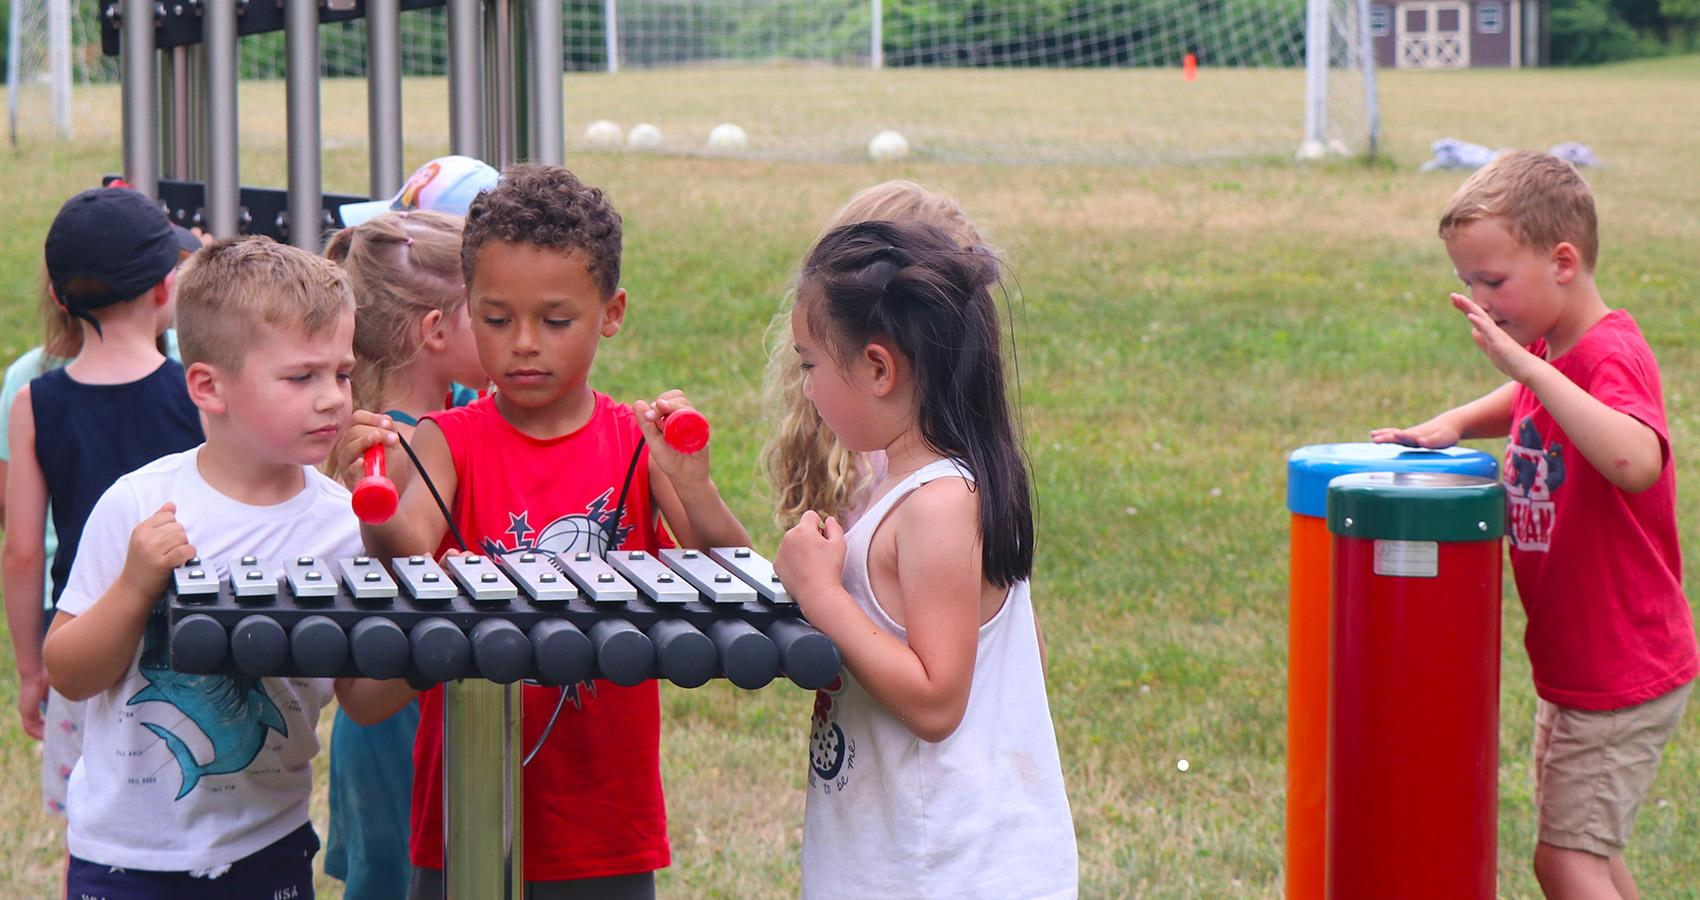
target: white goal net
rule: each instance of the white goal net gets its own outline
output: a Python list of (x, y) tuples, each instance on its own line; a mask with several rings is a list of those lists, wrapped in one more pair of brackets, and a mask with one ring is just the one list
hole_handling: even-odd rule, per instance
[[(1305, 143), (1312, 153), (1362, 154), (1372, 150), (1375, 100), (1359, 0), (1308, 0), (1318, 17), (1307, 18), (1307, 0), (566, 0), (563, 4), (567, 152), (718, 153), (777, 159), (855, 160), (875, 155), (935, 161), (1108, 165), (1289, 158)], [(10, 0), (14, 21), (25, 11), (13, 40), (24, 95), (51, 85), (49, 7), (71, 7), (72, 79), (80, 84), (115, 80), (117, 63), (99, 52), (99, 0)], [(410, 77), (439, 80), (446, 70), (445, 13), (440, 7), (402, 14), (403, 70)], [(353, 22), (321, 26), (322, 72), (327, 78), (364, 76), (365, 24)], [(244, 79), (281, 79), (285, 60), (281, 33), (242, 38), (239, 63)], [(1326, 54), (1305, 67), (1310, 34), (1325, 36)], [(45, 129), (52, 117), (39, 112), (24, 120)]]

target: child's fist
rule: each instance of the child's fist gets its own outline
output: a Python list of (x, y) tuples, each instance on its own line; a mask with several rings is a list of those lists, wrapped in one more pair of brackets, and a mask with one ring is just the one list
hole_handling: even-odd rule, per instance
[(680, 390), (671, 390), (662, 394), (652, 403), (637, 401), (631, 405), (652, 457), (676, 486), (706, 482), (710, 477), (709, 453), (710, 447), (706, 444), (694, 453), (683, 453), (668, 444), (663, 433), (663, 424), (668, 416), (681, 411), (695, 409)]
[(787, 532), (782, 540), (774, 561), (775, 571), (789, 592), (803, 608), (806, 616), (817, 599), (832, 587), (840, 584), (847, 548), (843, 530), (834, 516), (823, 520), (816, 511), (805, 511), (798, 524)]
[[(369, 447), (382, 444), (387, 449), (399, 447), (400, 438), (390, 417), (365, 410), (354, 410), (350, 423), (331, 452), (328, 471), (334, 474), (343, 485), (352, 490), (364, 476), (363, 454)], [(395, 472), (405, 464), (398, 453), (385, 458), (392, 481), (396, 480)]]
[(134, 595), (147, 598), (150, 604), (163, 592), (166, 580), (172, 570), (183, 565), (196, 556), (196, 551), (189, 543), (182, 525), (175, 518), (175, 504), (168, 502), (133, 529), (120, 577)]

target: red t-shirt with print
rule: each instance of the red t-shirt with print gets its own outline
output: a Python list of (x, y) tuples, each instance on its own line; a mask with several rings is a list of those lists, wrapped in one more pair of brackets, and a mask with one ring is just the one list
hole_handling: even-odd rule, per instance
[[(567, 880), (654, 871), (670, 863), (659, 760), (659, 701), (654, 680), (629, 688), (599, 680), (575, 686), (550, 735), (523, 773), (524, 878), (528, 881)], [(641, 433), (630, 409), (596, 392), (591, 420), (571, 434), (547, 440), (533, 438), (508, 425), (491, 397), (427, 416), (441, 428), (453, 458), (458, 484), (452, 504), (456, 522), (472, 551), (488, 555), (540, 550), (562, 554), (581, 551), (605, 552), (605, 536)], [(436, 688), (421, 694), (421, 715), (414, 753), (411, 854), (415, 866), (442, 868), (442, 691)], [(646, 447), (637, 463), (615, 547), (652, 551), (672, 545), (651, 506)], [(523, 753), (534, 746), (560, 699), (558, 687), (523, 687)], [(456, 547), (450, 534), (438, 553)]]
[[(1606, 406), (1636, 418), (1658, 434), (1664, 466), (1655, 485), (1635, 495), (1615, 487), (1587, 460), (1526, 385), (1516, 390), (1503, 477), (1508, 492), (1508, 532), (1516, 584), (1528, 618), (1525, 642), (1538, 695), (1550, 702), (1577, 709), (1612, 710), (1645, 702), (1691, 681), (1700, 669), (1692, 614), (1681, 585), (1681, 558), (1675, 514), (1675, 484), (1658, 365), (1631, 315), (1618, 309), (1599, 321), (1566, 354), (1549, 362)], [(1548, 355), (1544, 339), (1529, 348), (1540, 357)]]

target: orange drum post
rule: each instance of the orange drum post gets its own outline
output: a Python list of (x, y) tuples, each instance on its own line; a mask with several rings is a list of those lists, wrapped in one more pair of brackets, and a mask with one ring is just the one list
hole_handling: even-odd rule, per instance
[(1424, 450), (1386, 444), (1346, 443), (1308, 446), (1295, 451), (1289, 456), (1287, 495), (1290, 522), (1288, 702), (1285, 888), (1289, 900), (1322, 900), (1325, 888), (1327, 750), (1328, 746), (1331, 536), (1326, 523), (1327, 485), (1336, 475), (1374, 471), (1427, 471), (1496, 477), (1497, 465), (1492, 456), (1468, 449)]

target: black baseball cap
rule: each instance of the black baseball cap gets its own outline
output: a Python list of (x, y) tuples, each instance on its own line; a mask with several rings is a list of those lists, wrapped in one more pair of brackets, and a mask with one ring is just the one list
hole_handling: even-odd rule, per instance
[[(164, 279), (177, 264), (182, 240), (163, 210), (145, 195), (128, 188), (108, 187), (85, 190), (64, 203), (49, 229), (44, 248), (48, 276), (59, 299), (73, 316), (93, 321), (88, 312), (137, 297)], [(103, 285), (106, 291), (90, 293), (82, 284), (74, 296), (65, 289), (73, 279), (88, 279)]]

